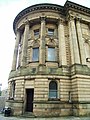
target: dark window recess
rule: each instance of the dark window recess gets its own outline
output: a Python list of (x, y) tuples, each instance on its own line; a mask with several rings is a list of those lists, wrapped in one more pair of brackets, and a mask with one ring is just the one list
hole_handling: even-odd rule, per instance
[(32, 68), (32, 73), (35, 73), (36, 72), (36, 68)]
[(56, 61), (55, 52), (55, 48), (53, 47), (48, 47), (48, 57), (47, 55), (48, 61)]
[(15, 95), (15, 84), (16, 86), (15, 81), (12, 81), (11, 84), (11, 97), (9, 97), (14, 99)]
[(54, 34), (54, 29), (48, 29), (48, 35), (53, 36)]
[(34, 30), (34, 36), (40, 35), (39, 34), (39, 29), (35, 29), (37, 30)]
[(49, 67), (50, 73), (55, 73), (56, 72), (56, 68), (50, 68)]
[(39, 48), (33, 48), (33, 52), (32, 61), (38, 61), (39, 59)]

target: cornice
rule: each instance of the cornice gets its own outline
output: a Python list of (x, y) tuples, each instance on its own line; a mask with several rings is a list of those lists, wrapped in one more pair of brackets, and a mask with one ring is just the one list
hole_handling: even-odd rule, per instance
[(67, 0), (64, 6), (65, 11), (67, 11), (71, 8), (72, 9), (74, 9), (85, 12), (86, 13), (90, 14), (90, 8), (83, 6), (73, 2)]
[(18, 21), (23, 17), (29, 13), (33, 11), (42, 10), (47, 9), (54, 10), (59, 12), (60, 15), (60, 12), (63, 16), (64, 15), (71, 9), (73, 9), (79, 11), (84, 11), (82, 12), (90, 14), (90, 8), (85, 7), (81, 5), (77, 4), (67, 0), (64, 6), (62, 6), (54, 4), (50, 4), (46, 3), (33, 5), (29, 7), (26, 8), (19, 13), (15, 18), (13, 24), (13, 29), (15, 33), (15, 28)]
[(63, 14), (64, 13), (63, 10), (63, 6), (58, 5), (54, 4), (42, 3), (44, 4), (38, 4), (28, 7), (20, 12), (15, 18), (13, 24), (13, 28), (15, 33), (15, 26), (19, 19), (29, 13), (33, 11), (40, 10), (48, 9), (58, 11), (62, 13)]

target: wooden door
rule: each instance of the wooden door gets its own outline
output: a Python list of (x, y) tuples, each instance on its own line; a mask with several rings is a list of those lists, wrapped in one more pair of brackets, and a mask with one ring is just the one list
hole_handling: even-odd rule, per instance
[(27, 94), (26, 103), (26, 111), (29, 112), (33, 112), (33, 99), (34, 93), (34, 89), (26, 89), (26, 96)]

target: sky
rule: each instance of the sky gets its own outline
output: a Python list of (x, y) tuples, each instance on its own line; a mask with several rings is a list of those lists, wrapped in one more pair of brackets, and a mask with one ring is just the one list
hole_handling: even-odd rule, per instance
[[(62, 6), (65, 4), (66, 0), (0, 0), (0, 54), (1, 52), (0, 57), (0, 84), (2, 84), (1, 90), (2, 88), (2, 90), (7, 88), (8, 86), (8, 80), (9, 74), (11, 70), (13, 54), (14, 50), (15, 42), (15, 35), (13, 31), (13, 22), (18, 13), (27, 7), (28, 7), (35, 4), (42, 3), (49, 3), (58, 4)], [(76, 3), (87, 7), (90, 8), (90, 0), (68, 0)]]

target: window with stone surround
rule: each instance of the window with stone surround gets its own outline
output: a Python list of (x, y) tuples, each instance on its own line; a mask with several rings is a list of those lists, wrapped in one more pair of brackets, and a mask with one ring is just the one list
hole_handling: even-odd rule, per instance
[(39, 61), (39, 47), (33, 48), (33, 49), (32, 53), (33, 51), (32, 57), (32, 61)]
[(58, 93), (57, 86), (57, 82), (55, 81), (51, 81), (49, 84), (49, 98), (51, 99), (56, 98), (54, 99), (58, 98)]
[(54, 36), (54, 29), (48, 28), (48, 35), (50, 36)]
[(36, 36), (34, 37), (39, 36), (39, 29), (35, 29), (34, 32), (34, 36)]
[(55, 47), (48, 47), (47, 58), (48, 61), (56, 61), (56, 60), (55, 53), (56, 55)]
[(14, 99), (15, 95), (15, 85), (16, 87), (15, 81), (12, 81), (11, 84), (11, 92), (10, 99)]

